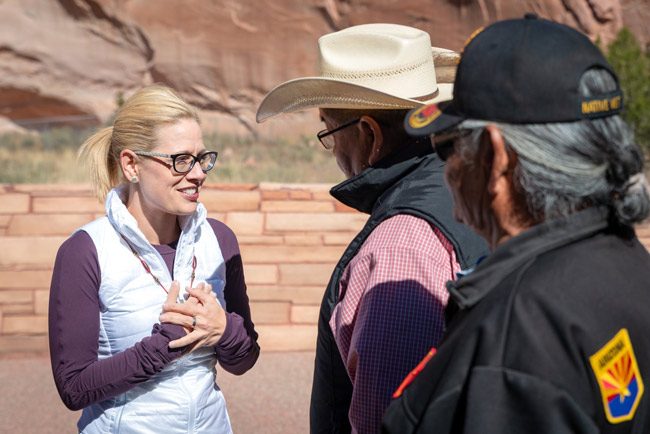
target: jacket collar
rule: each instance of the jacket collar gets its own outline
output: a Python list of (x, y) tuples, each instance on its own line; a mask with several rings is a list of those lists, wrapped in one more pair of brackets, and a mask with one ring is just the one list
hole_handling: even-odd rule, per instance
[(534, 257), (551, 250), (571, 243), (586, 237), (607, 227), (609, 212), (606, 207), (594, 207), (573, 214), (567, 217), (553, 220), (534, 226), (521, 234), (507, 241), (498, 247), (480, 263), (472, 273), (455, 281), (448, 282), (447, 287), (453, 300), (460, 309), (469, 308), (478, 303), (495, 287), (512, 272)]
[[(141, 255), (153, 255), (162, 260), (141, 231), (138, 226), (137, 222), (127, 209), (125, 203), (127, 194), (126, 190), (126, 186), (122, 185), (113, 189), (108, 193), (105, 205), (106, 212), (108, 220), (118, 233), (127, 240), (132, 247)], [(186, 247), (192, 247), (194, 243), (194, 239), (198, 228), (206, 219), (207, 213), (203, 205), (199, 203), (195, 212), (188, 216), (183, 216), (179, 217), (179, 222), (181, 229), (181, 233), (177, 247), (177, 256), (179, 260), (186, 261), (185, 256), (189, 255), (191, 260), (192, 249)]]
[(369, 167), (358, 175), (348, 179), (333, 187), (329, 192), (332, 196), (344, 204), (366, 214), (371, 214), (377, 202), (381, 195), (418, 167), (422, 161), (432, 154), (431, 145), (416, 143), (400, 149), (387, 156), (373, 166)]

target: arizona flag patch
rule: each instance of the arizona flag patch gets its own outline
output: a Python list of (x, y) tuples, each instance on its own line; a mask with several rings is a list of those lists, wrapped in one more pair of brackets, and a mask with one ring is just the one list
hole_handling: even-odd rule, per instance
[(624, 422), (633, 418), (644, 391), (644, 386), (627, 329), (621, 329), (617, 334), (590, 358), (590, 362), (599, 386), (606, 416), (609, 422), (613, 424)]

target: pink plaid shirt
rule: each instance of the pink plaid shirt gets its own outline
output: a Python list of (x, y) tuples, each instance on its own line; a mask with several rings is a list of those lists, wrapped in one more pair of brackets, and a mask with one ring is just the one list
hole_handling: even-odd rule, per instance
[(330, 325), (353, 385), (352, 401), (349, 416), (353, 431), (357, 433), (379, 433), (383, 414), (391, 399), (392, 394), (404, 378), (426, 354), (432, 346), (437, 346), (444, 330), (444, 311), (448, 298), (445, 282), (452, 279), (460, 268), (452, 245), (440, 231), (422, 219), (408, 215), (398, 215), (381, 222), (366, 240), (344, 271), (340, 284), (339, 302), (333, 310)]

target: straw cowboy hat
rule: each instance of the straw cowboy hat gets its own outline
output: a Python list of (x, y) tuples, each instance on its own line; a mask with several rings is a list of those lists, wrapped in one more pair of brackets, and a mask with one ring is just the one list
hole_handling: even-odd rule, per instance
[(320, 76), (294, 79), (279, 85), (269, 92), (260, 104), (257, 113), (257, 121), (261, 122), (280, 113), (287, 113), (314, 107), (352, 109), (407, 109), (451, 99), (455, 69), (460, 56), (455, 52), (431, 46), (429, 34), (421, 30), (406, 26), (391, 24), (366, 24), (352, 27), (323, 36), (318, 40), (320, 59)]

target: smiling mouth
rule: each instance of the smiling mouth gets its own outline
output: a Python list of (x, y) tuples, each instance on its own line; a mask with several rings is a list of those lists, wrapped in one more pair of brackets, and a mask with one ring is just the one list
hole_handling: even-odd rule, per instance
[(192, 201), (196, 201), (198, 199), (199, 195), (199, 187), (197, 186), (193, 186), (185, 188), (177, 190), (183, 194), (188, 200)]

